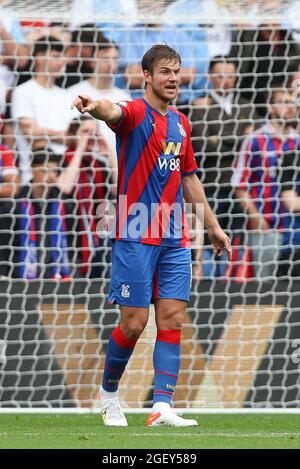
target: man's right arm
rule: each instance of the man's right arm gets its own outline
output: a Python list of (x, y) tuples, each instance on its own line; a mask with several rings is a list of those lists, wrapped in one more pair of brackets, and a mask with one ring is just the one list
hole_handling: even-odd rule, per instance
[(105, 121), (106, 123), (114, 125), (119, 122), (122, 115), (122, 111), (120, 106), (106, 99), (94, 100), (89, 97), (85, 95), (79, 95), (73, 102), (71, 106), (71, 110), (75, 107), (83, 114), (87, 112), (96, 119)]
[(248, 192), (240, 188), (236, 188), (236, 197), (241, 206), (247, 214), (249, 218), (249, 228), (252, 230), (266, 231), (266, 230), (270, 229), (269, 225), (262, 215), (259, 213), (253, 200)]
[(47, 143), (48, 137), (52, 141), (59, 143), (65, 143), (66, 132), (59, 130), (50, 129), (42, 127), (40, 127), (35, 119), (31, 118), (24, 117), (19, 119), (19, 124), (23, 134), (26, 139), (30, 141), (34, 138), (35, 144), (39, 141)]

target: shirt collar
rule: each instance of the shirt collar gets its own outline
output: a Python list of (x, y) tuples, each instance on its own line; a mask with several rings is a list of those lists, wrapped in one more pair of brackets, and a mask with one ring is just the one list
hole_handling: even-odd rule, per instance
[(210, 93), (212, 97), (228, 115), (232, 115), (232, 106), (234, 94), (233, 92), (228, 93), (227, 95), (223, 96), (219, 94), (213, 89), (212, 90), (211, 88)]

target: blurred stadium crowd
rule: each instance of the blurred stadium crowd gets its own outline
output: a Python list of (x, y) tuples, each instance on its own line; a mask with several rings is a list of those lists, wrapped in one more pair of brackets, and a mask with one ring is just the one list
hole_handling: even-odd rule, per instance
[[(233, 260), (214, 258), (207, 238), (192, 237), (194, 278), (231, 278), (236, 280), (269, 279), (300, 276), (300, 114), (300, 29), (293, 21), (293, 15), (300, 7), (300, 0), (290, 2), (281, 23), (258, 23), (255, 11), (257, 2), (249, 1), (249, 23), (231, 25), (230, 18), (232, 12), (215, 0), (156, 1), (154, 6), (161, 11), (161, 23), (135, 24), (137, 1), (72, 0), (72, 20), (69, 24), (40, 21), (19, 21), (0, 7), (0, 101), (1, 123), (0, 169), (0, 278), (51, 278), (68, 279), (78, 276), (97, 278), (109, 278), (110, 251), (108, 237), (99, 236), (97, 227), (105, 212), (105, 200), (114, 201), (116, 196), (117, 166), (114, 134), (106, 125), (69, 108), (77, 94), (86, 94), (95, 99), (106, 98), (114, 102), (130, 100), (142, 96), (144, 85), (140, 61), (146, 50), (156, 43), (164, 42), (178, 51), (182, 58), (182, 85), (177, 101), (174, 105), (188, 116), (192, 130), (192, 140), (199, 169), (198, 175), (203, 183), (207, 197), (233, 244)], [(86, 12), (99, 14), (113, 5), (124, 13), (124, 22), (82, 23)], [(188, 13), (196, 10), (203, 15), (222, 15), (224, 23), (204, 24), (185, 22)], [(283, 2), (265, 1), (265, 8), (271, 10)], [(151, 8), (152, 2), (143, 1), (143, 8)]]

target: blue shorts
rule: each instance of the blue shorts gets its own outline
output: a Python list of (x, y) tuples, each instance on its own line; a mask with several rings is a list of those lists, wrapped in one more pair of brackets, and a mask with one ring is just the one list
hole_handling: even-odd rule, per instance
[(112, 276), (108, 300), (111, 303), (116, 303), (122, 305), (140, 307), (149, 307), (151, 300), (163, 298), (174, 299), (189, 301), (191, 284), (191, 250), (187, 248), (163, 246), (152, 245), (135, 242), (118, 240), (112, 241)]

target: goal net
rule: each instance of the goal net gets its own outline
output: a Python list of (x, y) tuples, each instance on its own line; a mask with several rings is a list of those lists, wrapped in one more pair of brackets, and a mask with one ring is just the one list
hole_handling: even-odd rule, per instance
[[(116, 198), (117, 168), (114, 134), (103, 124), (81, 116), (69, 106), (78, 94), (86, 94), (96, 99), (106, 98), (116, 102), (142, 97), (144, 84), (139, 65), (143, 53), (154, 43), (167, 43), (181, 53), (183, 81), (178, 99), (174, 105), (188, 117), (192, 128), (192, 140), (201, 179), (209, 201), (232, 242), (232, 260), (213, 254), (207, 232), (197, 232), (194, 218), (189, 214), (193, 258), (191, 296), (183, 326), (181, 367), (174, 403), (179, 408), (300, 408), (300, 299), (299, 292), (300, 258), (299, 217), (283, 198), (286, 193), (300, 194), (298, 181), (300, 50), (300, 1), (149, 0), (64, 0), (10, 0), (0, 2), (0, 103), (1, 121), (0, 178), (0, 408), (92, 408), (101, 382), (108, 339), (119, 321), (119, 307), (107, 302), (111, 268), (111, 246), (106, 225), (112, 222)], [(120, 396), (124, 407), (140, 409), (151, 406), (153, 390), (152, 354), (156, 336), (155, 313), (151, 306), (149, 322), (135, 349), (120, 385)], [(255, 224), (241, 195), (250, 197), (262, 225)], [(70, 166), (78, 157), (81, 169), (72, 173)]]

